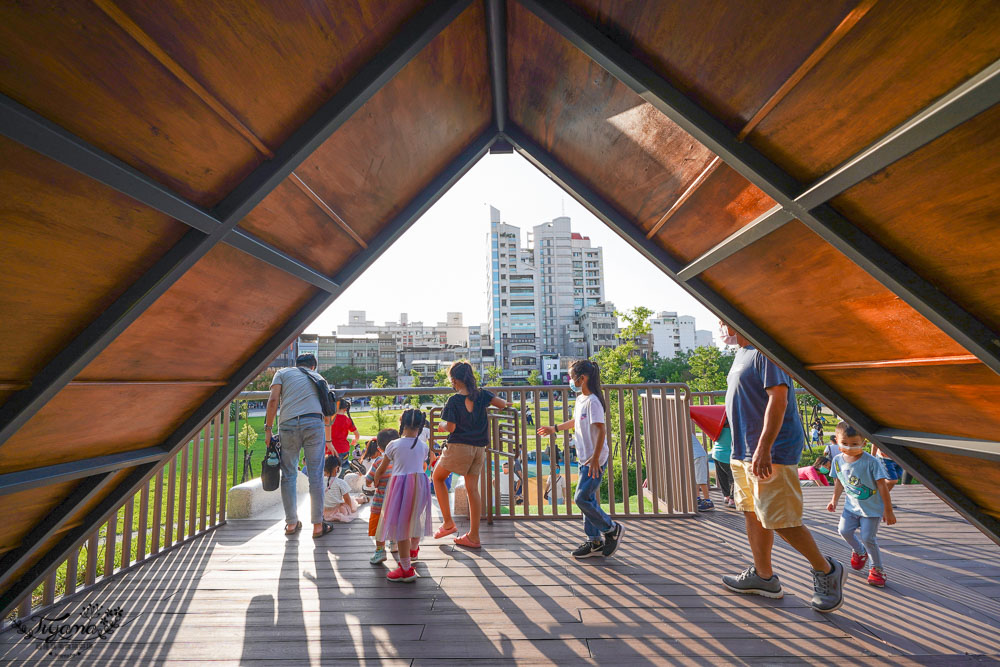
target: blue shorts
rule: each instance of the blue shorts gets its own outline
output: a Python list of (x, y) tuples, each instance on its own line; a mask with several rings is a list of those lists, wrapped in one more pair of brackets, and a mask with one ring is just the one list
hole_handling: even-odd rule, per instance
[(887, 474), (890, 481), (897, 481), (901, 479), (903, 471), (900, 465), (892, 460), (887, 458), (880, 458), (880, 460), (884, 466)]

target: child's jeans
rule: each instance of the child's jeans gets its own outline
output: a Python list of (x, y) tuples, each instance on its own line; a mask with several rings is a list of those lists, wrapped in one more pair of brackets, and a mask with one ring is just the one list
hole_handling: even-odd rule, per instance
[[(865, 517), (856, 515), (850, 512), (845, 508), (841, 514), (838, 531), (857, 554), (862, 555), (867, 552), (871, 557), (871, 566), (881, 568), (882, 564), (876, 536), (881, 517)], [(855, 531), (860, 528), (861, 545), (855, 536)]]
[(601, 539), (603, 534), (612, 530), (615, 526), (614, 522), (608, 514), (603, 511), (598, 502), (597, 494), (600, 488), (601, 481), (606, 466), (602, 466), (600, 475), (592, 478), (589, 473), (589, 467), (585, 465), (579, 465), (579, 478), (574, 501), (583, 513), (585, 532), (588, 538), (594, 541)]

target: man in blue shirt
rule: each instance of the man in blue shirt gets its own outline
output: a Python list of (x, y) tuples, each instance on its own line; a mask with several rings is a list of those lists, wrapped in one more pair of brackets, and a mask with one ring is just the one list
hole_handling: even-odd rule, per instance
[(813, 608), (821, 612), (833, 611), (842, 605), (846, 571), (840, 563), (821, 554), (810, 532), (802, 523), (803, 512), (801, 488), (798, 481), (797, 468), (805, 443), (802, 426), (795, 403), (793, 381), (785, 372), (727, 324), (721, 323), (724, 343), (739, 345), (727, 381), (726, 410), (733, 436), (731, 459), (736, 509), (743, 512), (754, 563), (739, 575), (723, 577), (723, 585), (736, 592), (780, 599), (784, 595), (778, 577), (772, 570), (771, 559), (774, 531), (810, 562), (814, 580)]

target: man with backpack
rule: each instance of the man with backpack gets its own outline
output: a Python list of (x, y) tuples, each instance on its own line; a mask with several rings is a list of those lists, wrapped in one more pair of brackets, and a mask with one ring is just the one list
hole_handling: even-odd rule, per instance
[(279, 369), (273, 377), (265, 414), (265, 441), (271, 444), (273, 425), (280, 405), (279, 427), (281, 454), (281, 493), (286, 523), (285, 535), (292, 535), (302, 529), (302, 523), (298, 520), (296, 491), (297, 465), (301, 449), (304, 453), (305, 468), (309, 483), (313, 537), (319, 537), (331, 531), (334, 526), (323, 522), (324, 494), (323, 479), (325, 444), (331, 418), (325, 416), (321, 398), (328, 390), (326, 382), (316, 371), (317, 361), (313, 354), (304, 354), (297, 357), (296, 367)]

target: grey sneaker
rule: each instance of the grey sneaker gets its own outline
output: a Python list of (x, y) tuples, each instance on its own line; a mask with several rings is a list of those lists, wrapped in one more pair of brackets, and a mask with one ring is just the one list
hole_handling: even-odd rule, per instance
[(833, 566), (830, 573), (826, 574), (813, 570), (814, 588), (814, 594), (812, 598), (812, 609), (822, 613), (827, 613), (839, 609), (843, 603), (843, 589), (847, 574), (845, 569), (841, 563), (832, 558), (827, 557), (828, 562)]
[(783, 593), (779, 578), (776, 574), (766, 580), (757, 574), (755, 567), (751, 565), (735, 577), (727, 575), (722, 578), (723, 584), (730, 590), (741, 594), (760, 595), (767, 598), (778, 599), (783, 598)]

